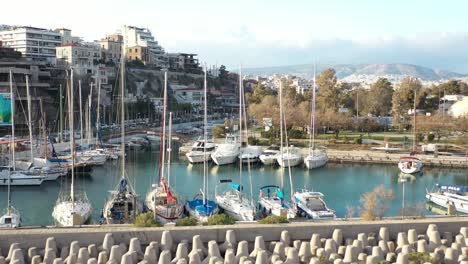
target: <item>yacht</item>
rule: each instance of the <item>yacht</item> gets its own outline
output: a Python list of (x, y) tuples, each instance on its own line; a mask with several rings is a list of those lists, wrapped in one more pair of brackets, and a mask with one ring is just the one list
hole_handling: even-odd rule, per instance
[(248, 146), (246, 147), (241, 149), (239, 156), (239, 158), (240, 162), (245, 163), (251, 163), (251, 164), (259, 162), (260, 160), (259, 158), (262, 153), (262, 148), (259, 146)]
[(212, 160), (218, 165), (223, 165), (235, 163), (240, 153), (240, 145), (237, 141), (236, 136), (232, 135), (227, 135), (224, 143), (218, 144), (217, 148), (216, 149), (211, 155)]
[(283, 152), (277, 156), (277, 161), (280, 166), (284, 168), (290, 166), (292, 167), (297, 166), (301, 163), (303, 159), (299, 148), (292, 146), (288, 146), (290, 147), (284, 147), (281, 152)]
[(296, 215), (296, 211), (293, 205), (289, 202), (285, 201), (283, 193), (279, 186), (273, 185), (268, 185), (260, 188), (259, 201), (258, 199), (259, 206), (259, 210), (263, 216), (270, 215), (280, 216), (284, 216), (289, 219), (293, 219)]
[(336, 216), (334, 211), (327, 207), (326, 203), (323, 199), (324, 195), (322, 193), (305, 190), (302, 190), (294, 193), (294, 200), (295, 198), (298, 214), (299, 216), (305, 217), (309, 219), (319, 220), (324, 219), (334, 219)]
[(433, 192), (426, 191), (426, 199), (431, 202), (440, 206), (447, 209), (451, 204), (455, 209), (456, 211), (461, 213), (468, 214), (468, 186), (454, 185), (442, 185), (436, 184), (436, 191), (431, 191)]
[[(167, 90), (167, 73), (164, 74), (164, 93), (163, 102), (162, 125), (162, 140), (160, 155), (160, 161), (158, 183), (160, 184), (152, 184), (152, 188), (146, 197), (146, 204), (149, 210), (153, 212), (155, 218), (159, 220), (162, 223), (172, 222), (183, 216), (184, 207), (176, 195), (174, 195), (170, 188), (169, 183), (171, 173), (170, 169), (171, 161), (170, 155), (172, 150), (171, 146), (172, 142), (171, 132), (172, 128), (172, 112), (169, 113), (169, 135), (167, 140), (166, 139), (166, 126)], [(166, 151), (168, 156), (166, 163)], [(166, 141), (167, 141), (167, 147), (166, 146)]]
[(325, 166), (328, 161), (328, 157), (326, 152), (323, 150), (319, 150), (315, 149), (311, 151), (311, 153), (304, 158), (304, 162), (307, 168), (310, 169), (318, 168), (324, 166)]
[(231, 183), (231, 180), (221, 180), (219, 184), (229, 183), (229, 187), (222, 192), (217, 192), (221, 185), (217, 185), (215, 191), (215, 198), (218, 205), (221, 209), (221, 211), (239, 221), (253, 221), (255, 216), (255, 206), (253, 206), (251, 200), (246, 198), (242, 196), (242, 186), (238, 184)]
[(21, 223), (21, 217), (19, 211), (14, 208), (13, 206), (9, 205), (6, 210), (4, 214), (0, 216), (0, 228), (13, 228), (20, 227)]
[(202, 139), (197, 139), (194, 143), (190, 152), (186, 153), (186, 156), (190, 163), (201, 163), (205, 161), (209, 161), (211, 158), (211, 154), (215, 151), (216, 147), (216, 144), (210, 141), (206, 141)]
[[(201, 223), (206, 222), (211, 216), (219, 213), (219, 208), (216, 202), (213, 200), (208, 199), (208, 180), (209, 182), (208, 173), (208, 166), (207, 161), (205, 158), (203, 161), (203, 179), (204, 177), (203, 186), (199, 193), (194, 196), (193, 199), (187, 201), (185, 205), (185, 209), (188, 214), (196, 219)], [(207, 73), (205, 67), (204, 76), (204, 142), (207, 142)], [(206, 148), (203, 148), (204, 154), (206, 154)]]
[(280, 152), (280, 147), (276, 146), (270, 146), (262, 152), (262, 153), (259, 157), (260, 161), (265, 165), (272, 165), (277, 163), (277, 156)]
[(21, 172), (17, 171), (10, 171), (10, 168), (4, 168), (4, 169), (0, 171), (0, 185), (7, 186), (10, 182), (10, 185), (16, 186), (21, 185), (41, 185), (44, 180), (45, 180), (45, 176), (41, 175), (27, 175)]
[(398, 164), (398, 168), (399, 168), (401, 172), (408, 174), (414, 174), (420, 172), (423, 166), (423, 165), (422, 161), (418, 158), (414, 156), (404, 156), (406, 157), (401, 157)]

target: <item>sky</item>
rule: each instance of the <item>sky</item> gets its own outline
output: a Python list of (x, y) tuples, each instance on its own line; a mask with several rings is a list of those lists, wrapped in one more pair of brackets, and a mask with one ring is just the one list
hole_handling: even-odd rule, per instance
[(468, 74), (468, 1), (464, 0), (275, 0), (237, 0), (233, 1), (219, 0), (77, 0), (73, 1), (55, 0), (16, 0), (1, 2), (0, 24), (27, 25), (52, 29), (64, 27), (72, 30), (73, 35), (92, 41), (113, 33), (124, 24), (149, 28), (167, 52), (188, 52), (197, 53), (201, 62), (236, 67), (241, 64), (245, 67), (261, 67), (302, 64), (309, 64), (315, 62), (333, 64), (364, 63), (407, 63)]

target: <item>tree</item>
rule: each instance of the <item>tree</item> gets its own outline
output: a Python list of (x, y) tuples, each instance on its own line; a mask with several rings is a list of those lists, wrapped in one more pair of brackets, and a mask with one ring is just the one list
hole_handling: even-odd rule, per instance
[(229, 71), (227, 71), (225, 66), (223, 65), (221, 65), (219, 69), (219, 79), (222, 81), (226, 81), (228, 79)]
[(450, 117), (438, 115), (432, 116), (418, 116), (417, 123), (418, 123), (417, 127), (418, 131), (428, 133), (426, 134), (432, 133), (436, 136), (438, 142), (444, 136), (449, 136), (450, 132), (455, 131), (457, 127), (456, 124), (456, 120)]
[(256, 104), (260, 103), (265, 96), (271, 95), (274, 93), (269, 89), (265, 87), (265, 86), (260, 83), (258, 83), (255, 87), (252, 93), (246, 93), (247, 101), (250, 104)]
[(394, 91), (393, 92), (392, 84), (385, 78), (379, 78), (375, 83), (371, 85), (366, 102), (366, 107), (368, 112), (376, 116), (385, 116), (391, 113), (392, 107), (392, 99)]
[(441, 84), (437, 87), (439, 91), (441, 91), (443, 96), (444, 95), (455, 94), (468, 95), (468, 84), (462, 81), (458, 80), (451, 80)]
[(400, 118), (406, 116), (408, 110), (413, 109), (414, 105), (415, 93), (416, 90), (416, 107), (418, 108), (420, 103), (423, 102), (424, 95), (424, 91), (422, 91), (422, 87), (421, 83), (417, 78), (408, 77), (403, 79), (398, 88), (394, 92), (392, 98), (392, 110), (394, 122), (398, 124), (400, 123)]
[(360, 199), (361, 203), (359, 211), (360, 217), (365, 220), (373, 220), (380, 219), (384, 216), (385, 212), (389, 209), (391, 201), (394, 199), (394, 194), (393, 190), (389, 189), (385, 189), (384, 185), (379, 185), (371, 191), (363, 194)]
[(350, 129), (352, 127), (352, 123), (350, 118), (344, 114), (338, 113), (336, 113), (331, 110), (326, 111), (322, 111), (320, 110), (316, 115), (316, 128), (325, 127), (328, 129), (326, 130), (330, 130), (334, 131), (336, 140), (338, 138), (339, 134), (342, 130)]
[(329, 68), (324, 71), (318, 75), (316, 79), (318, 88), (319, 90), (317, 94), (317, 103), (318, 107), (324, 111), (329, 109), (337, 113), (341, 100), (341, 87), (337, 85), (337, 79), (335, 75), (335, 69)]

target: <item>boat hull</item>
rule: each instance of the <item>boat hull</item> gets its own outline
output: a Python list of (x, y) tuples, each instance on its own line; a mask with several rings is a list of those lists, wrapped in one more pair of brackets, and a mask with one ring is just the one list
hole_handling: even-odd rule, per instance
[(306, 168), (311, 169), (318, 168), (322, 167), (326, 165), (328, 161), (328, 158), (326, 154), (324, 155), (309, 155), (304, 159), (304, 163), (306, 166)]
[(73, 203), (70, 201), (63, 201), (57, 203), (54, 208), (52, 215), (56, 224), (59, 226), (71, 226), (82, 225), (86, 223), (89, 219), (91, 215), (92, 210), (91, 203), (84, 201), (76, 201)]
[(201, 210), (204, 205), (203, 204), (203, 200), (201, 199), (195, 199), (191, 201), (188, 201), (185, 205), (185, 209), (189, 216), (193, 217), (202, 223), (207, 222), (210, 216), (220, 213), (219, 212), (219, 208), (217, 204), (213, 201), (207, 200), (207, 203), (209, 207), (209, 210)]
[(12, 173), (9, 177), (7, 174), (9, 172), (3, 172), (1, 173), (0, 174), (0, 186), (7, 186), (8, 184), (8, 179), (10, 179), (10, 185), (15, 186), (26, 186), (41, 185), (45, 178), (44, 176), (31, 176), (16, 172)]
[(431, 202), (440, 206), (447, 209), (449, 205), (449, 204), (453, 204), (456, 210), (457, 211), (466, 214), (468, 214), (468, 202), (465, 202), (451, 198), (443, 194), (439, 193), (430, 193), (426, 194), (426, 199)]
[(190, 163), (201, 163), (205, 161), (209, 161), (211, 158), (211, 153), (208, 152), (204, 153), (202, 152), (200, 153), (192, 151), (185, 154), (187, 158)]
[[(408, 174), (413, 174), (421, 172), (423, 165), (423, 164), (421, 161), (417, 160), (413, 161), (399, 161), (398, 166), (401, 172)], [(410, 162), (412, 163), (409, 163)]]
[(231, 154), (222, 155), (216, 154), (212, 154), (211, 157), (213, 161), (214, 161), (216, 165), (223, 165), (232, 164), (236, 162), (238, 155), (238, 153), (233, 153)]
[(276, 156), (272, 155), (260, 155), (259, 158), (263, 165), (273, 165), (277, 163), (277, 161)]
[(302, 161), (302, 157), (298, 156), (296, 156), (288, 158), (281, 158), (281, 156), (280, 155), (277, 159), (278, 164), (282, 167), (285, 168), (289, 166), (294, 167), (300, 165)]

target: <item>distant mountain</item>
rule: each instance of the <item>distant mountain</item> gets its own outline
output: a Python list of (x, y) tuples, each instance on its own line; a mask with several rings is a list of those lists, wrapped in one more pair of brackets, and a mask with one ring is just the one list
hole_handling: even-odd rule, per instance
[[(335, 65), (325, 64), (317, 65), (317, 74), (327, 68), (335, 68), (338, 79), (351, 80), (368, 77), (389, 76), (393, 79), (400, 79), (406, 76), (411, 76), (419, 78), (426, 81), (435, 81), (466, 77), (468, 75), (443, 70), (433, 69), (421, 66), (408, 64), (339, 64)], [(295, 75), (307, 78), (313, 77), (314, 65), (310, 64), (305, 64), (303, 65), (297, 65), (255, 68), (248, 68), (243, 70), (245, 74), (258, 75), (287, 74)]]

